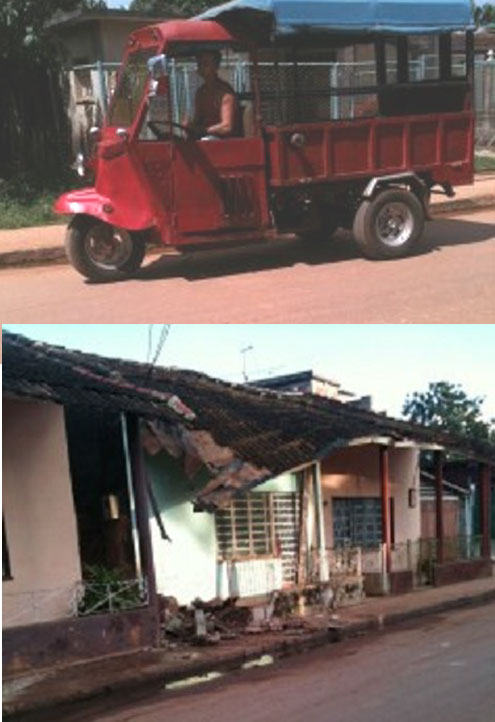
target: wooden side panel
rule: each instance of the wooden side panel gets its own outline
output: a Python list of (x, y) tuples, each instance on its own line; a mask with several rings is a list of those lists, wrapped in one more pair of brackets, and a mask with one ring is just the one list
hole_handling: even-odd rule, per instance
[(387, 168), (398, 172), (402, 170), (406, 167), (406, 157), (404, 139), (405, 126), (401, 123), (389, 123), (376, 126), (376, 134), (375, 168)]
[[(473, 178), (473, 115), (470, 110), (460, 113), (448, 113), (390, 118), (374, 118), (351, 121), (336, 121), (268, 128), (266, 136), (272, 186), (297, 185), (304, 183), (371, 177), (409, 170), (420, 172), (429, 171), (437, 182), (450, 182), (454, 185), (471, 183)], [(295, 132), (304, 137), (304, 144), (297, 148), (289, 141)]]
[(438, 162), (437, 134), (439, 125), (438, 119), (425, 122), (418, 121), (411, 124), (410, 135), (410, 160), (412, 168), (417, 167), (432, 166)]
[(336, 176), (347, 175), (359, 172), (370, 172), (373, 167), (373, 160), (370, 153), (370, 142), (372, 131), (372, 125), (367, 123), (362, 125), (356, 125), (348, 124), (342, 127), (331, 127), (329, 148), (331, 173)]

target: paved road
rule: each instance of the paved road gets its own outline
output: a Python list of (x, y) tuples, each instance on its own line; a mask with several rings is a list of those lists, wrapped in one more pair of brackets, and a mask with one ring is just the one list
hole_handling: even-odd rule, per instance
[(390, 323), (495, 322), (495, 212), (491, 209), (427, 224), (425, 250), (417, 256), (392, 262), (370, 262), (359, 257), (350, 238), (342, 237), (315, 251), (294, 242), (283, 242), (276, 245), (202, 254), (190, 259), (161, 259), (152, 261), (142, 272), (138, 279), (110, 285), (90, 285), (67, 266), (0, 271), (0, 322), (171, 322), (256, 323), (267, 322)]
[(44, 714), (40, 721), (85, 722), (162, 722), (167, 719), (185, 722), (300, 722), (306, 720), (313, 722), (493, 722), (495, 718), (495, 604), (426, 619), (408, 628), (359, 640), (348, 641), (283, 661), (271, 666), (229, 675), (220, 680), (200, 685), (189, 691), (156, 693), (145, 700), (124, 703), (112, 709), (110, 700), (96, 701), (63, 713), (53, 711)]

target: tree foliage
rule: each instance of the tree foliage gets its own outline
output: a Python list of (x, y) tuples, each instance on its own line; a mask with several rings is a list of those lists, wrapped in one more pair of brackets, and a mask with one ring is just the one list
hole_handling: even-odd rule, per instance
[(469, 397), (460, 385), (443, 381), (430, 383), (426, 391), (416, 392), (408, 395), (403, 406), (403, 413), (410, 421), (447, 432), (465, 436), (475, 440), (481, 440), (495, 442), (495, 428), (492, 421), (488, 422), (482, 418), (482, 407), (485, 400), (481, 397)]
[(2, 105), (0, 116), (0, 178), (9, 180), (26, 176), (32, 177), (53, 178), (67, 167), (69, 146), (68, 124), (64, 108), (61, 64), (54, 38), (49, 29), (49, 21), (57, 14), (89, 9), (101, 9), (106, 7), (103, 0), (0, 0), (0, 94)]
[(485, 26), (491, 24), (495, 24), (495, 5), (491, 4), (477, 5), (473, 2), (473, 14), (475, 22), (477, 26)]
[(191, 17), (203, 11), (212, 6), (220, 4), (218, 0), (133, 0), (128, 8), (133, 11), (154, 15), (166, 17), (172, 15), (182, 15), (185, 17)]

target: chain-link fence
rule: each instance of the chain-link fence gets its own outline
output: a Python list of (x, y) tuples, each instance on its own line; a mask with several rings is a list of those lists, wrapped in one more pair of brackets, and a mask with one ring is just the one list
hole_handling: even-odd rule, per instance
[[(376, 85), (375, 63), (371, 61), (359, 62), (299, 62), (296, 69), (292, 62), (260, 62), (259, 67), (259, 81), (262, 103), (262, 115), (265, 123), (304, 122), (323, 120), (340, 120), (376, 115), (378, 107), (376, 93), (365, 90)], [(87, 132), (91, 126), (101, 124), (113, 90), (119, 65), (114, 63), (98, 63), (94, 65), (75, 66), (69, 73), (71, 96), (69, 112), (72, 124), (73, 144), (75, 148), (86, 147)], [(474, 71), (474, 103), (476, 118), (476, 148), (495, 153), (495, 60), (476, 60)], [(169, 66), (172, 103), (172, 120), (179, 123), (193, 116), (196, 91), (202, 82), (197, 72), (195, 61), (171, 60)], [(222, 78), (231, 84), (244, 106), (252, 105), (252, 64), (244, 56), (240, 59), (232, 55), (222, 63), (220, 73)], [(414, 82), (438, 78), (438, 56), (423, 55), (419, 59), (409, 60), (409, 76)], [(453, 75), (460, 78), (465, 74), (465, 59), (460, 55), (454, 56)], [(387, 63), (387, 79), (394, 80), (398, 68), (393, 60)]]

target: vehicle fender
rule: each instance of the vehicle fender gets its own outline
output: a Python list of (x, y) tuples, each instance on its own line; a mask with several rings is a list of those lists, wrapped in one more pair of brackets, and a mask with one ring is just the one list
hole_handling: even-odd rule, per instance
[(370, 180), (366, 186), (362, 194), (362, 198), (366, 200), (370, 200), (375, 196), (378, 191), (398, 184), (403, 185), (408, 185), (413, 193), (418, 197), (422, 204), (424, 209), (426, 218), (430, 218), (429, 207), (429, 189), (427, 185), (417, 174), (412, 171), (407, 171), (401, 173), (375, 177)]
[(131, 214), (128, 208), (121, 208), (118, 203), (113, 202), (107, 197), (97, 192), (95, 188), (85, 188), (64, 193), (56, 199), (53, 207), (55, 212), (59, 214), (70, 215), (83, 214), (91, 216), (115, 226), (125, 228), (129, 230), (143, 230), (157, 224), (150, 208), (146, 206), (139, 209), (133, 208)]

